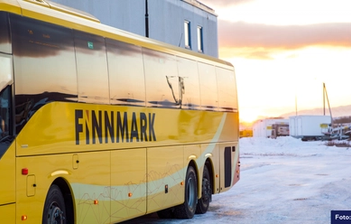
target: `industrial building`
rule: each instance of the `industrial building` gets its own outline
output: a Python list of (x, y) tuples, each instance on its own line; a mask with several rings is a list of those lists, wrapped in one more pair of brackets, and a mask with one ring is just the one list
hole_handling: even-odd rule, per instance
[(319, 115), (299, 115), (297, 116), (291, 116), (289, 119), (289, 124), (290, 134), (291, 136), (296, 138), (300, 138), (303, 140), (315, 140), (322, 139), (325, 135), (323, 134), (328, 132), (328, 128), (331, 128), (332, 121), (331, 116)]
[(274, 138), (278, 136), (289, 136), (289, 119), (275, 118), (271, 119), (264, 119), (256, 121), (253, 125), (253, 137), (257, 137)]
[(51, 0), (53, 1), (91, 14), (101, 21), (101, 23), (167, 43), (218, 58), (218, 43), (217, 16), (214, 10), (207, 6), (196, 0), (104, 0)]

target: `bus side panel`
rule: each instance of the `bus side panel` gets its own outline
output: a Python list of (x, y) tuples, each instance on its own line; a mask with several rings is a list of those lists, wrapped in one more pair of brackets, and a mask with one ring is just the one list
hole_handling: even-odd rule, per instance
[[(0, 187), (0, 205), (3, 204), (7, 204), (16, 202), (15, 201), (15, 175), (16, 177), (15, 170), (15, 144), (12, 144), (6, 152), (0, 159), (0, 178), (1, 182)], [(0, 217), (3, 217), (1, 211), (0, 212)]]
[[(21, 218), (23, 215), (27, 216), (26, 224), (36, 224), (42, 222), (42, 215), (47, 194), (51, 185), (56, 178), (70, 179), (73, 174), (72, 163), (72, 155), (68, 154), (64, 155), (45, 156), (23, 157), (17, 157), (16, 170), (17, 175), (16, 182), (16, 219), (17, 223), (23, 222)], [(29, 174), (22, 174), (23, 169), (27, 170)]]
[[(202, 156), (205, 159), (210, 158), (213, 164), (213, 178), (214, 182), (213, 191), (214, 193), (218, 193), (226, 191), (230, 189), (239, 179), (238, 166), (239, 162), (238, 131), (238, 113), (224, 113), (222, 118), (222, 122), (216, 127), (218, 127), (216, 135), (215, 134), (211, 142), (224, 142), (222, 143), (201, 144)], [(205, 161), (201, 161), (201, 165)]]
[(193, 161), (195, 162), (195, 166), (194, 168), (198, 175), (197, 177), (198, 187), (198, 198), (202, 197), (201, 196), (202, 187), (203, 166), (206, 160), (202, 159), (201, 150), (201, 146), (199, 145), (185, 145), (184, 148), (184, 172), (184, 177), (185, 177), (187, 169), (192, 160)]
[(7, 204), (9, 205), (4, 205), (0, 206), (0, 215), (1, 223), (7, 223), (11, 224), (12, 223), (14, 224), (15, 222), (15, 204)]
[(118, 222), (135, 217), (143, 215), (146, 213), (146, 182), (147, 178), (146, 171), (146, 148), (137, 149), (117, 150), (111, 152), (111, 222), (113, 223)]
[(235, 153), (233, 160), (234, 160), (234, 164), (232, 172), (233, 177), (232, 180), (232, 186), (233, 186), (239, 181), (240, 177), (240, 147), (238, 143), (234, 145), (235, 149)]
[(0, 158), (0, 178), (1, 182), (0, 187), (0, 217), (1, 223), (15, 223), (15, 185), (15, 144), (12, 144), (7, 150), (5, 154)]
[[(72, 193), (75, 210), (76, 223), (110, 223), (110, 152), (97, 152), (74, 154), (62, 154), (43, 156), (21, 157), (17, 158), (17, 169), (18, 177), (16, 181), (16, 198), (17, 202), (16, 207), (16, 218), (17, 222), (21, 222), (21, 216), (26, 214), (27, 218), (26, 223), (31, 223), (36, 224), (42, 222), (42, 215), (44, 208), (44, 204), (50, 187), (57, 178), (63, 178), (72, 190)], [(28, 175), (21, 175), (22, 169), (28, 169)], [(80, 162), (76, 163), (77, 159)]]
[(111, 195), (111, 187), (110, 189), (111, 177), (110, 173), (111, 171), (111, 161), (110, 163), (111, 152), (107, 151), (102, 152), (98, 152), (80, 153), (76, 155), (77, 159), (80, 161), (74, 173), (74, 178), (71, 185), (73, 190), (76, 210), (75, 216), (77, 217), (76, 222), (77, 224), (94, 223), (110, 223), (111, 221), (110, 217), (111, 211), (110, 205)]
[(225, 144), (219, 144), (219, 148), (220, 148), (219, 152), (220, 164), (220, 192), (224, 192), (229, 190), (238, 180), (237, 173), (239, 157), (239, 151), (238, 144), (236, 143), (227, 143)]
[(223, 126), (223, 129), (221, 135), (220, 141), (223, 142), (223, 141), (228, 142), (238, 142), (239, 140), (239, 115), (236, 111), (235, 113), (227, 113), (226, 118), (226, 120)]
[(148, 183), (147, 197), (147, 213), (150, 213), (177, 205), (178, 205), (184, 202), (184, 186), (183, 182), (185, 177), (186, 169), (187, 168), (183, 162), (183, 146), (170, 146), (166, 147), (162, 147), (148, 148), (147, 151)]
[(220, 170), (219, 147), (215, 144), (205, 144), (201, 145), (202, 154), (205, 158), (208, 157), (210, 158), (213, 164), (213, 177), (212, 175), (213, 181), (213, 187), (212, 192), (214, 192), (216, 194), (220, 192), (219, 186), (220, 184), (219, 183), (220, 177), (219, 179)]
[[(99, 150), (108, 150), (116, 148), (123, 148), (144, 147), (177, 144), (189, 144), (213, 141), (213, 142), (222, 141), (223, 135), (216, 135), (222, 131), (222, 124), (226, 114), (206, 111), (193, 111), (150, 108), (115, 106), (70, 103), (52, 102), (41, 107), (29, 120), (18, 135), (19, 137), (16, 142), (17, 146), (17, 156), (35, 155), (46, 154), (80, 152)], [(111, 134), (113, 131), (116, 141), (112, 140)], [(102, 130), (97, 133), (93, 132), (97, 129)], [(110, 126), (112, 131), (106, 131)]]

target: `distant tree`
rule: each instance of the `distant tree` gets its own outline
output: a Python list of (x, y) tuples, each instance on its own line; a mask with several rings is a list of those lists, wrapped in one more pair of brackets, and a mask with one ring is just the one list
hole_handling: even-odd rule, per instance
[(333, 122), (336, 124), (351, 123), (351, 116), (347, 116), (345, 117), (341, 117), (335, 118), (334, 117)]

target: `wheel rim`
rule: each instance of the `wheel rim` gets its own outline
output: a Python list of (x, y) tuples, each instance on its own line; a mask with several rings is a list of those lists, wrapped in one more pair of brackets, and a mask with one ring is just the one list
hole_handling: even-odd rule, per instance
[(191, 176), (188, 180), (188, 204), (189, 208), (193, 209), (196, 205), (196, 201), (195, 197), (196, 199), (195, 190), (195, 182), (193, 178)]
[(53, 202), (50, 206), (50, 208), (48, 212), (48, 223), (51, 224), (62, 224), (64, 223), (64, 219), (63, 212), (59, 206), (57, 202)]

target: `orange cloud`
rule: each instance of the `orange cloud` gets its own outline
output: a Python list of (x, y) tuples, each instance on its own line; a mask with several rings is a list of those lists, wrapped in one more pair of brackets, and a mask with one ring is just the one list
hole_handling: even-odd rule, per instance
[(280, 50), (276, 49), (269, 49), (261, 48), (241, 47), (221, 47), (220, 46), (219, 51), (220, 58), (230, 58), (237, 57), (251, 59), (269, 60), (274, 58), (271, 55), (271, 54)]
[(253, 24), (241, 22), (231, 22), (223, 20), (219, 20), (219, 44), (221, 57), (225, 57), (229, 56), (231, 52), (239, 54), (235, 56), (250, 58), (271, 59), (270, 54), (274, 52), (285, 50), (291, 50), (304, 48), (310, 46), (351, 47), (351, 23), (338, 23), (318, 24), (298, 26), (299, 25), (281, 26), (258, 24)]

